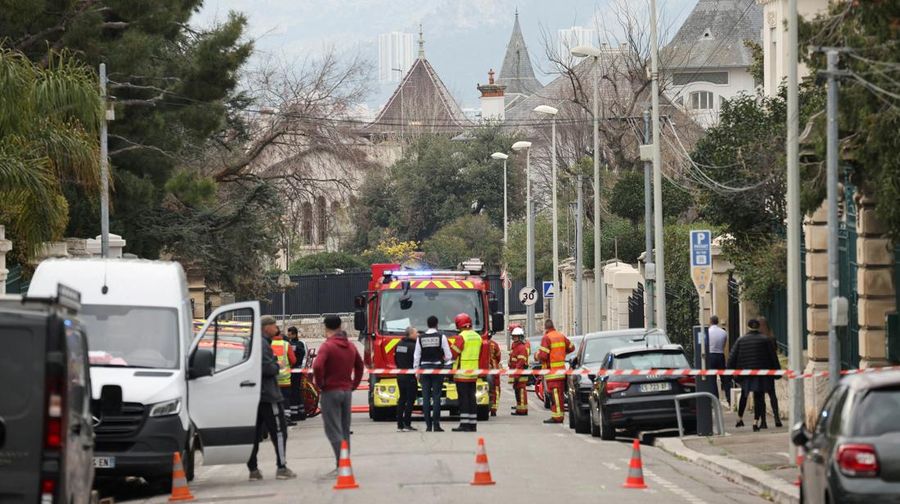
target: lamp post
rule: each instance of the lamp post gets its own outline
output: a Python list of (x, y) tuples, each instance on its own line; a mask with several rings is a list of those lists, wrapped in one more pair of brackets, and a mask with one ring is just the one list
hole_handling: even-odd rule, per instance
[[(502, 277), (504, 296), (504, 315), (509, 318), (509, 288), (506, 282), (509, 282), (508, 273), (508, 266), (505, 259), (508, 245), (508, 176), (507, 165), (508, 155), (500, 152), (496, 152), (490, 155), (493, 160), (503, 160), (503, 183), (504, 187), (503, 194), (503, 238), (504, 250), (503, 273)], [(507, 348), (511, 347), (511, 336), (507, 326), (504, 331), (505, 332)]]
[[(515, 151), (525, 150), (526, 154), (526, 238), (527, 242), (526, 249), (526, 283), (527, 287), (534, 288), (535, 279), (534, 260), (534, 225), (533, 204), (531, 190), (530, 152), (531, 142), (525, 141), (517, 141), (511, 147)], [(526, 337), (529, 338), (533, 336), (535, 332), (535, 308), (533, 304), (526, 307)]]
[(650, 38), (651, 52), (651, 106), (653, 138), (652, 150), (653, 160), (654, 219), (656, 280), (655, 286), (656, 292), (656, 310), (657, 328), (663, 332), (667, 330), (666, 317), (666, 295), (663, 214), (661, 160), (661, 136), (659, 118), (659, 72), (658, 67), (659, 51), (657, 39), (657, 11), (656, 0), (651, 0), (651, 10), (650, 14), (651, 30)]
[(598, 319), (597, 326), (598, 331), (603, 329), (602, 271), (601, 229), (600, 220), (600, 192), (601, 186), (599, 164), (599, 89), (597, 66), (602, 53), (599, 49), (589, 46), (578, 46), (570, 50), (573, 57), (592, 57), (593, 61), (591, 73), (592, 77), (593, 98), (592, 103), (593, 165), (593, 180), (594, 192), (593, 196), (594, 252), (594, 281), (595, 311)]
[[(552, 176), (552, 230), (553, 272), (552, 280), (557, 291), (560, 284), (558, 279), (559, 267), (558, 235), (557, 184), (557, 150), (556, 127), (556, 116), (558, 113), (558, 109), (547, 105), (539, 105), (532, 110), (535, 112), (551, 116), (551, 126)], [(556, 297), (549, 303), (552, 308), (550, 312), (550, 318), (556, 317)]]

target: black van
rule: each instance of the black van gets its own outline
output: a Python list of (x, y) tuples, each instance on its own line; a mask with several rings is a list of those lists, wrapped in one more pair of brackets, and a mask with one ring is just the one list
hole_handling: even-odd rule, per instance
[(0, 296), (0, 439), (0, 503), (87, 504), (91, 502), (94, 471), (92, 463), (94, 437), (90, 409), (91, 392), (87, 341), (76, 316), (80, 306), (80, 293), (60, 285), (57, 296), (50, 299), (32, 299), (15, 296)]

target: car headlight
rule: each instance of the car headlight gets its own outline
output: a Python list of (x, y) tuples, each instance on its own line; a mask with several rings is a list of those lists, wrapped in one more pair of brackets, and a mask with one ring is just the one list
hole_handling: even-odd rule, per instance
[(395, 385), (390, 387), (384, 386), (386, 387), (376, 387), (376, 392), (381, 398), (388, 399), (392, 398), (396, 389)]
[(478, 397), (482, 396), (488, 392), (488, 390), (487, 385), (478, 385), (476, 388), (476, 397)]
[(173, 415), (180, 413), (181, 400), (180, 398), (162, 402), (155, 404), (151, 407), (149, 417), (159, 417)]

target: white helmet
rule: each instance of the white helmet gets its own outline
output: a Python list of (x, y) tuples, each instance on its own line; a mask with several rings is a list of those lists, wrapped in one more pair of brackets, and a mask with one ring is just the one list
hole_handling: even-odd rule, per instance
[(513, 336), (524, 336), (524, 332), (523, 328), (519, 327), (516, 327), (512, 329), (511, 334)]

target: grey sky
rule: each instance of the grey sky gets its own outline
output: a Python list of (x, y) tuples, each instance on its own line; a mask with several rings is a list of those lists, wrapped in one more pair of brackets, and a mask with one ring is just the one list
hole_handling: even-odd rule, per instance
[[(418, 32), (418, 23), (423, 23), (426, 55), (445, 83), (463, 107), (478, 107), (477, 83), (486, 81), (489, 68), (499, 70), (512, 27), (515, 9), (519, 10), (520, 22), (539, 80), (546, 83), (550, 77), (539, 71), (548, 67), (542, 44), (542, 30), (555, 38), (557, 30), (574, 26), (595, 26), (593, 16), (608, 23), (612, 1), (625, 2), (637, 10), (645, 9), (648, 0), (244, 0), (206, 0), (203, 8), (192, 23), (203, 26), (225, 18), (230, 10), (244, 12), (249, 18), (249, 34), (256, 42), (257, 54), (253, 64), (270, 57), (291, 62), (313, 57), (332, 45), (341, 51), (360, 51), (376, 64), (378, 34), (392, 31)], [(677, 28), (698, 0), (659, 0), (662, 23)], [(376, 109), (393, 89), (375, 84), (369, 104)]]

